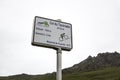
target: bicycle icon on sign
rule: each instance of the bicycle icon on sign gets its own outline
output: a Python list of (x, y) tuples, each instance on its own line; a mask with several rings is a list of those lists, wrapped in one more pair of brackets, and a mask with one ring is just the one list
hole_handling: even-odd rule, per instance
[(61, 33), (63, 34), (60, 34), (59, 41), (62, 41), (60, 42), (70, 39), (65, 33)]

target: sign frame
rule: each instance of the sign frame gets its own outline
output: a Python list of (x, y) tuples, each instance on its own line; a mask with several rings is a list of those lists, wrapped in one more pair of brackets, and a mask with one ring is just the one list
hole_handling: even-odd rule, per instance
[[(34, 18), (34, 24), (33, 31), (32, 40), (31, 44), (34, 46), (36, 46), (43, 47), (56, 49), (61, 48), (62, 50), (69, 51), (73, 48), (73, 44), (72, 33), (72, 24), (66, 22), (62, 22), (60, 21), (47, 18), (36, 16)], [(53, 21), (66, 24), (69, 24), (71, 29), (69, 30), (71, 30), (70, 35), (71, 33), (71, 38), (70, 36), (71, 40), (70, 43), (71, 41), (71, 46), (70, 47), (72, 48), (58, 46), (56, 45), (46, 44), (48, 43), (37, 42), (33, 41), (35, 40), (35, 34), (36, 22), (36, 18), (39, 18)]]

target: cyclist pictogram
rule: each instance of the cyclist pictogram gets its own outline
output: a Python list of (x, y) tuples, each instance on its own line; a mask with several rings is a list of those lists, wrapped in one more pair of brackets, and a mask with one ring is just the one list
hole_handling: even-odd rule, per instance
[(65, 33), (61, 33), (63, 34), (60, 34), (59, 41), (64, 41), (69, 39), (68, 35), (65, 34)]

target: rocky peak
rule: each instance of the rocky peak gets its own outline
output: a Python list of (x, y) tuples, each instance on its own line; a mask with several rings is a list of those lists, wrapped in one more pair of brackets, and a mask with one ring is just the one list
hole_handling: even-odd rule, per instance
[(74, 65), (73, 67), (69, 68), (63, 70), (63, 73), (70, 72), (78, 72), (91, 71), (101, 69), (108, 67), (116, 67), (120, 66), (120, 53), (116, 52), (110, 53), (111, 52), (108, 52), (104, 53), (99, 53), (96, 57), (88, 56), (88, 58), (78, 64)]

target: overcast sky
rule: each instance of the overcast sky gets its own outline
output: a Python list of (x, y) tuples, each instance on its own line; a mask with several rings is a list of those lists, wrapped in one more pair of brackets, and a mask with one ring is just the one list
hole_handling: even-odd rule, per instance
[(95, 56), (99, 53), (106, 52), (112, 52), (116, 51), (120, 52), (120, 0), (0, 0), (0, 76), (4, 76), (18, 74), (24, 73), (31, 74), (40, 74), (49, 73), (55, 71), (56, 71), (56, 51), (52, 49), (45, 48), (32, 46), (31, 44), (33, 25), (33, 20), (35, 16), (39, 16), (48, 18), (56, 20), (57, 19), (62, 19), (62, 21), (67, 22), (72, 24), (73, 34), (73, 48), (70, 52), (64, 51), (62, 51), (62, 68), (65, 68), (70, 67), (75, 64), (76, 64), (85, 59), (90, 55)]

